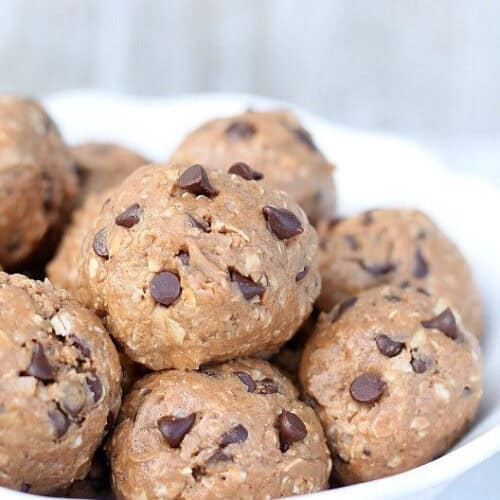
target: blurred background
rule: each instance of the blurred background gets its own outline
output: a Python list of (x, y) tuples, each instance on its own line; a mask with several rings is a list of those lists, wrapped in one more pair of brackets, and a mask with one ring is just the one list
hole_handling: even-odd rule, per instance
[(0, 0), (0, 90), (42, 96), (65, 89), (89, 87), (142, 95), (169, 96), (181, 93), (215, 91), (243, 91), (293, 101), (339, 123), (359, 128), (384, 130), (413, 138), (427, 146), (453, 168), (477, 172), (500, 183), (500, 4), (497, 0), (421, 0), (417, 1), (381, 0), (375, 2), (352, 0)]

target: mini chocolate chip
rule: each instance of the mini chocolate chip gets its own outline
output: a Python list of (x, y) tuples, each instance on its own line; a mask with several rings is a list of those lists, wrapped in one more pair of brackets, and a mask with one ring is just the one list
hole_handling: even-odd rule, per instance
[(207, 463), (226, 462), (232, 461), (232, 458), (220, 450), (217, 450), (208, 458)]
[(356, 251), (360, 249), (360, 245), (358, 240), (354, 235), (350, 234), (346, 234), (345, 236), (344, 234), (344, 239), (347, 243), (352, 251)]
[(252, 169), (250, 166), (243, 162), (234, 163), (229, 169), (228, 172), (239, 176), (246, 180), (259, 180), (263, 179), (264, 175), (263, 174)]
[(96, 255), (108, 259), (109, 257), (109, 253), (106, 244), (106, 234), (105, 227), (96, 232), (93, 242), (93, 249)]
[(139, 217), (141, 213), (141, 209), (139, 203), (134, 203), (126, 209), (120, 214), (115, 218), (115, 223), (120, 226), (127, 228), (131, 228), (138, 223), (140, 219)]
[(215, 370), (212, 369), (206, 366), (201, 366), (199, 370), (200, 372), (201, 373), (207, 376), (215, 378), (219, 378), (221, 374), (219, 371)]
[(416, 289), (417, 292), (423, 295), (430, 297), (431, 295), (428, 291), (423, 288), (420, 287)]
[(247, 392), (251, 393), (255, 392), (256, 386), (256, 385), (253, 379), (250, 375), (246, 373), (241, 371), (236, 371), (238, 372), (233, 372), (234, 375), (238, 377), (243, 384), (247, 387)]
[(180, 250), (177, 254), (176, 256), (181, 260), (182, 264), (186, 266), (189, 265), (190, 259), (189, 253), (188, 252), (184, 250)]
[(31, 485), (27, 483), (23, 482), (21, 485), (20, 491), (24, 493), (29, 493), (31, 488)]
[(368, 226), (372, 224), (374, 220), (373, 213), (370, 209), (369, 211), (364, 212), (362, 220), (362, 224), (365, 226)]
[(86, 377), (86, 382), (89, 389), (93, 394), (94, 396), (94, 402), (97, 403), (101, 398), (103, 390), (102, 389), (102, 384), (99, 378), (94, 372), (92, 376)]
[(396, 295), (392, 294), (389, 294), (384, 296), (384, 299), (392, 303), (397, 303), (402, 301), (402, 298)]
[(196, 413), (193, 413), (185, 417), (164, 416), (157, 421), (157, 424), (161, 433), (165, 439), (172, 448), (178, 448), (187, 433), (190, 431), (194, 424), (196, 419)]
[(274, 394), (279, 392), (279, 388), (275, 381), (269, 378), (265, 378), (259, 381), (258, 380), (257, 386), (256, 393), (264, 395)]
[(302, 441), (307, 436), (307, 430), (302, 420), (296, 415), (286, 410), (282, 410), (281, 414), (279, 415), (277, 424), (279, 435), (280, 445), (280, 449), (284, 454), (294, 442)]
[(447, 308), (437, 316), (431, 319), (426, 321), (422, 321), (421, 323), (424, 328), (435, 329), (439, 330), (450, 338), (455, 340), (458, 336), (458, 329), (454, 315), (450, 308)]
[(67, 431), (69, 427), (70, 422), (66, 414), (56, 407), (48, 411), (48, 416), (54, 429), (54, 432), (57, 439), (61, 438)]
[(150, 292), (154, 300), (158, 303), (164, 306), (170, 306), (177, 300), (180, 295), (182, 290), (179, 278), (176, 274), (168, 271), (163, 271), (154, 276), (150, 283)]
[(34, 377), (41, 381), (48, 382), (53, 381), (55, 376), (54, 369), (51, 365), (46, 356), (43, 346), (38, 343), (34, 343), (32, 350), (32, 357), (30, 363), (28, 367), (24, 373), (25, 375)]
[(402, 342), (396, 341), (392, 339), (388, 336), (384, 334), (382, 334), (375, 337), (377, 347), (380, 353), (387, 357), (393, 357), (399, 354), (406, 345)]
[(299, 141), (306, 145), (310, 150), (314, 151), (318, 151), (317, 147), (311, 135), (308, 131), (301, 127), (300, 127), (293, 129), (293, 132)]
[(382, 276), (388, 274), (392, 272), (396, 269), (395, 265), (389, 262), (384, 263), (366, 264), (363, 260), (359, 260), (358, 262), (361, 268), (365, 271), (374, 276)]
[(419, 374), (423, 373), (426, 371), (427, 367), (425, 360), (421, 358), (412, 356), (411, 361), (410, 363), (414, 371)]
[(428, 264), (426, 260), (423, 256), (421, 251), (418, 247), (415, 254), (415, 262), (413, 272), (413, 276), (416, 278), (423, 278), (427, 276), (429, 272), (429, 268)]
[(350, 387), (350, 395), (357, 401), (363, 403), (375, 403), (382, 395), (386, 386), (386, 383), (380, 379), (376, 374), (366, 373), (355, 378)]
[(87, 341), (86, 340), (76, 336), (72, 335), (71, 336), (72, 344), (84, 357), (89, 358), (91, 357), (91, 352), (90, 347)]
[(241, 443), (246, 441), (248, 436), (248, 430), (242, 425), (240, 424), (235, 426), (221, 436), (219, 442), (220, 447), (224, 448), (230, 445), (230, 444)]
[(472, 393), (473, 392), (471, 388), (469, 386), (465, 386), (463, 389), (461, 397), (465, 398), (469, 397)]
[(358, 299), (357, 297), (351, 297), (346, 299), (338, 305), (337, 306), (334, 311), (331, 319), (331, 323), (333, 323), (337, 321), (344, 313), (346, 311), (352, 307), (353, 306), (354, 306)]
[(208, 233), (211, 231), (211, 223), (203, 219), (199, 220), (195, 218), (189, 214), (187, 214), (188, 217), (192, 226), (205, 232)]
[(304, 278), (307, 274), (309, 270), (309, 266), (305, 266), (303, 270), (296, 274), (295, 278), (295, 282), (297, 283), (303, 280)]
[(283, 240), (289, 239), (300, 234), (304, 231), (300, 221), (293, 212), (287, 209), (282, 209), (267, 205), (263, 209), (264, 216), (268, 222), (269, 227), (271, 231), (278, 239)]
[(265, 291), (265, 287), (259, 283), (254, 282), (251, 278), (244, 276), (235, 270), (229, 270), (230, 276), (230, 280), (238, 285), (239, 288), (246, 300), (250, 300), (258, 295), (261, 300)]
[(217, 190), (211, 185), (205, 168), (200, 165), (193, 165), (183, 172), (180, 176), (177, 182), (178, 187), (195, 195), (204, 195), (211, 198), (218, 194)]
[(237, 121), (230, 124), (226, 129), (225, 133), (228, 138), (233, 141), (244, 140), (248, 139), (253, 136), (256, 132), (256, 127), (251, 123), (247, 121)]

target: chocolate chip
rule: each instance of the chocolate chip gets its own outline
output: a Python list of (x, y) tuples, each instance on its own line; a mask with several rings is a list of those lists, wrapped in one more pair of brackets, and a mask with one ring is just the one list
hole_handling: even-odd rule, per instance
[(396, 295), (392, 294), (389, 294), (384, 296), (384, 299), (392, 303), (398, 303), (402, 301), (402, 298)]
[(217, 450), (208, 458), (207, 463), (226, 462), (232, 461), (232, 458), (220, 450)]
[(426, 364), (425, 360), (419, 357), (415, 357), (412, 355), (411, 361), (410, 363), (412, 367), (412, 368), (416, 373), (420, 374), (425, 372), (427, 368), (427, 364)]
[(250, 375), (246, 373), (241, 371), (236, 371), (238, 372), (233, 372), (234, 375), (238, 377), (243, 384), (247, 387), (247, 392), (251, 393), (255, 392), (256, 386), (256, 385), (253, 379)]
[(395, 265), (389, 262), (384, 263), (366, 264), (363, 260), (359, 260), (358, 262), (361, 268), (365, 271), (374, 276), (382, 276), (388, 274), (392, 272), (396, 269)]
[(357, 297), (351, 297), (346, 299), (337, 306), (334, 311), (331, 319), (331, 323), (333, 323), (337, 321), (344, 313), (346, 311), (352, 307), (353, 306), (354, 306), (358, 299)]
[(344, 234), (344, 239), (347, 243), (352, 251), (356, 251), (359, 250), (360, 246), (359, 242), (355, 236), (351, 234), (346, 234), (345, 236)]
[(185, 417), (164, 416), (157, 421), (157, 424), (161, 433), (165, 439), (172, 448), (178, 448), (186, 435), (194, 425), (196, 418), (196, 413), (193, 413)]
[(405, 280), (406, 281), (404, 281), (400, 284), (400, 288), (402, 289), (406, 289), (410, 287), (411, 286), (410, 282)]
[(413, 270), (413, 276), (416, 278), (423, 278), (427, 276), (429, 271), (429, 267), (427, 262), (423, 256), (420, 249), (418, 247), (415, 254), (415, 262)]
[(180, 295), (182, 290), (179, 278), (176, 274), (168, 271), (163, 271), (154, 276), (150, 283), (150, 292), (154, 300), (161, 305), (168, 307), (176, 301)]
[(374, 403), (381, 397), (386, 386), (385, 382), (381, 380), (378, 376), (370, 373), (366, 373), (355, 378), (350, 387), (350, 395), (357, 401), (363, 403)]
[(305, 266), (303, 270), (296, 274), (295, 278), (295, 282), (297, 283), (304, 279), (304, 278), (307, 274), (309, 270), (309, 266)]
[(247, 121), (237, 121), (232, 123), (227, 127), (225, 132), (227, 137), (232, 141), (246, 140), (253, 136), (256, 132), (256, 127), (251, 123)]
[(308, 131), (301, 127), (300, 127), (293, 129), (293, 132), (299, 141), (306, 145), (307, 147), (313, 151), (318, 151), (317, 147), (311, 135)]
[(277, 384), (272, 379), (268, 378), (265, 378), (258, 382), (257, 386), (256, 393), (264, 395), (274, 394), (279, 392), (279, 388)]
[(41, 381), (48, 382), (53, 381), (55, 374), (54, 369), (49, 362), (45, 354), (43, 346), (38, 343), (34, 343), (32, 350), (32, 357), (30, 363), (28, 367), (24, 373), (25, 375), (34, 377)]
[(199, 220), (188, 214), (187, 215), (188, 217), (192, 226), (205, 232), (208, 233), (211, 231), (211, 227), (210, 223), (204, 220), (205, 219)]
[(188, 252), (184, 250), (180, 250), (177, 254), (176, 256), (181, 260), (182, 264), (186, 266), (189, 265), (190, 259), (189, 253)]
[(465, 386), (463, 389), (461, 397), (464, 398), (468, 398), (473, 393), (472, 389), (468, 386)]
[(279, 435), (280, 445), (280, 449), (284, 454), (294, 442), (302, 441), (307, 436), (307, 430), (302, 420), (296, 415), (286, 410), (282, 410), (281, 414), (279, 415), (277, 424)]
[(95, 235), (93, 242), (93, 249), (96, 255), (108, 259), (109, 257), (109, 253), (106, 244), (106, 233), (104, 228), (101, 228)]
[(458, 329), (454, 315), (450, 308), (447, 308), (437, 316), (431, 319), (426, 321), (422, 321), (421, 323), (424, 328), (435, 329), (439, 330), (450, 338), (455, 340), (458, 336)]
[(431, 295), (428, 291), (423, 288), (420, 287), (416, 289), (417, 292), (426, 296), (430, 297)]
[(261, 173), (253, 170), (250, 166), (243, 162), (237, 162), (232, 165), (229, 169), (229, 173), (235, 174), (241, 177), (246, 180), (260, 180), (265, 176)]
[(120, 214), (115, 218), (115, 223), (120, 226), (127, 228), (131, 228), (138, 223), (140, 219), (141, 209), (139, 203), (134, 203), (126, 209)]
[(204, 195), (208, 197), (213, 197), (218, 194), (217, 190), (211, 185), (206, 170), (200, 165), (193, 165), (183, 172), (178, 179), (177, 184), (180, 189), (187, 191), (195, 195)]
[(86, 340), (76, 336), (72, 335), (71, 337), (72, 343), (73, 346), (80, 351), (81, 354), (86, 358), (90, 358), (91, 356), (91, 352), (90, 347), (87, 341)]
[(287, 209), (282, 209), (267, 205), (263, 209), (264, 216), (268, 222), (269, 227), (271, 231), (278, 239), (283, 240), (289, 239), (302, 233), (303, 232), (303, 228), (299, 220), (294, 213)]
[(230, 276), (230, 280), (238, 285), (239, 288), (245, 299), (250, 300), (258, 295), (261, 300), (265, 291), (265, 287), (259, 283), (254, 282), (251, 278), (244, 276), (235, 270), (229, 270)]
[(48, 411), (48, 416), (54, 429), (54, 432), (57, 439), (61, 438), (67, 431), (69, 427), (70, 422), (66, 414), (56, 407)]
[(384, 334), (382, 334), (375, 337), (377, 347), (380, 353), (387, 357), (393, 357), (399, 354), (406, 345), (402, 342), (396, 341), (392, 339), (388, 336)]
[(215, 378), (219, 378), (221, 374), (219, 371), (215, 370), (212, 369), (206, 366), (201, 366), (199, 370), (200, 372), (201, 373), (207, 376)]
[(200, 481), (201, 477), (205, 476), (206, 474), (206, 470), (204, 466), (196, 465), (194, 466), (193, 466), (191, 470), (191, 474), (195, 481)]
[(220, 448), (224, 448), (231, 444), (246, 442), (248, 435), (248, 431), (243, 425), (239, 424), (223, 434), (219, 441)]
[(31, 485), (27, 483), (23, 482), (21, 485), (20, 491), (24, 493), (29, 493), (31, 488)]
[(102, 388), (102, 384), (99, 378), (94, 372), (92, 376), (86, 377), (86, 382), (89, 389), (93, 394), (94, 396), (94, 402), (97, 403), (101, 398), (103, 392)]

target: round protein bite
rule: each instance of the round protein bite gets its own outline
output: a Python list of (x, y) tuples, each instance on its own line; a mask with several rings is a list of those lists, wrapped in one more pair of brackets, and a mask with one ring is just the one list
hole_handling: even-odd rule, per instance
[(110, 197), (112, 190), (108, 190), (100, 193), (88, 193), (85, 200), (84, 204), (74, 212), (71, 223), (66, 229), (55, 256), (49, 263), (46, 268), (46, 272), (49, 279), (55, 287), (65, 289), (75, 296), (78, 296), (78, 285), (77, 280), (80, 260), (82, 252), (82, 245), (87, 234), (92, 228), (95, 220), (99, 214), (105, 201)]
[(268, 190), (260, 183), (221, 171), (209, 171), (197, 165), (186, 168), (147, 165), (130, 175), (111, 196), (84, 242), (82, 264), (79, 271), (80, 299), (106, 319), (108, 329), (130, 358), (153, 369), (174, 368), (195, 368), (204, 363), (226, 360), (263, 351), (274, 352), (291, 337), (311, 311), (313, 302), (319, 293), (320, 282), (316, 258), (317, 236), (303, 211), (285, 193)]
[(319, 260), (322, 279), (322, 292), (316, 304), (324, 311), (328, 311), (336, 304), (367, 289), (384, 284), (396, 285), (403, 288), (411, 284), (448, 301), (456, 310), (469, 330), (479, 337), (482, 332), (482, 310), (481, 299), (470, 268), (461, 252), (427, 216), (418, 210), (402, 209), (371, 210), (350, 218), (331, 222), (322, 221), (319, 228), (320, 246)]
[(19, 490), (43, 494), (58, 490), (85, 476), (90, 468), (92, 458), (105, 433), (106, 424), (112, 421), (119, 411), (121, 370), (116, 349), (98, 318), (61, 290), (56, 290), (47, 282), (37, 282), (20, 275), (0, 274), (0, 485)]
[[(179, 147), (171, 159), (171, 163), (186, 164), (200, 163), (211, 169), (220, 168), (238, 170), (243, 175), (261, 181), (271, 188), (285, 191), (302, 207), (312, 222), (333, 216), (336, 206), (336, 194), (333, 176), (333, 168), (316, 146), (311, 135), (291, 112), (285, 111), (258, 112), (248, 111), (239, 115), (209, 121), (189, 135)], [(245, 165), (250, 165), (251, 171), (247, 169)]]
[(308, 398), (313, 401), (325, 429), (332, 454), (336, 476), (344, 485), (371, 480), (404, 471), (425, 463), (442, 454), (461, 436), (474, 419), (482, 393), (478, 340), (465, 329), (458, 315), (441, 299), (436, 299), (410, 288), (402, 290), (398, 287), (382, 286), (348, 299), (321, 318), (320, 323), (305, 348), (300, 365), (300, 382)]
[(309, 493), (326, 488), (331, 464), (322, 427), (313, 410), (298, 400), (293, 385), (266, 361), (245, 359), (210, 368), (203, 372), (181, 371), (174, 370), (149, 375), (137, 383), (123, 405), (119, 422), (109, 446), (113, 488), (118, 500), (141, 498), (155, 499), (248, 498), (262, 499)]
[(76, 161), (76, 163), (81, 185), (80, 200), (79, 204), (83, 203), (90, 193), (99, 193), (109, 189), (117, 185), (126, 177), (139, 167), (149, 163), (147, 159), (138, 153), (128, 148), (121, 145), (111, 143), (87, 142), (70, 148)]
[(34, 100), (10, 96), (0, 96), (0, 263), (6, 269), (13, 269), (26, 265), (47, 252), (55, 243), (63, 223), (66, 219), (77, 191), (77, 179), (72, 156), (63, 141), (57, 127), (42, 107)]

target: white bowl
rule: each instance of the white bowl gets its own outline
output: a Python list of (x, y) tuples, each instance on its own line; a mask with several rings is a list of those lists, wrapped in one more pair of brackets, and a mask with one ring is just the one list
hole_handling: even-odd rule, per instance
[[(477, 420), (464, 438), (446, 455), (416, 469), (384, 479), (314, 494), (310, 498), (340, 500), (415, 497), (432, 497), (451, 480), (491, 456), (500, 451), (500, 308), (497, 303), (500, 292), (500, 237), (498, 233), (498, 217), (500, 213), (500, 191), (479, 179), (454, 173), (444, 168), (429, 155), (413, 144), (388, 136), (359, 132), (337, 126), (287, 103), (246, 95), (213, 94), (184, 96), (172, 99), (144, 99), (87, 91), (75, 91), (56, 95), (45, 102), (70, 143), (93, 139), (118, 141), (135, 148), (154, 160), (164, 160), (187, 133), (203, 121), (217, 116), (237, 113), (247, 108), (262, 109), (285, 106), (296, 111), (313, 134), (319, 146), (338, 167), (336, 175), (340, 196), (340, 214), (350, 214), (368, 208), (387, 206), (411, 206), (420, 208), (431, 215), (459, 245), (471, 263), (484, 296), (486, 316), (486, 333), (482, 341), (484, 352), (484, 396)], [(37, 497), (0, 488), (0, 498), (7, 500), (21, 499), (29, 500)]]

